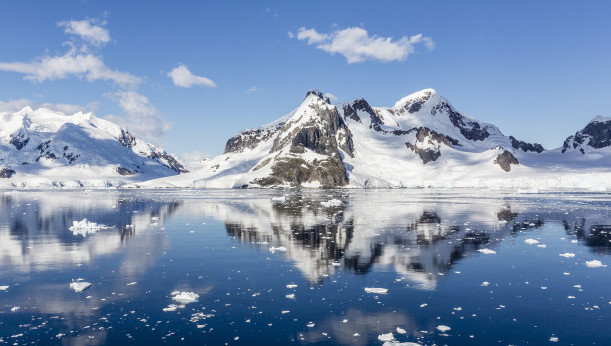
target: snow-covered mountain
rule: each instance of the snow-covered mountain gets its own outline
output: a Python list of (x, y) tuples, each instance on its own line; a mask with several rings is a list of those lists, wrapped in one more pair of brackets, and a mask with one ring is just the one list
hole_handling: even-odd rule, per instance
[(80, 112), (70, 115), (41, 108), (36, 110), (26, 107), (17, 113), (0, 113), (0, 186), (44, 187), (49, 186), (114, 186), (187, 172), (179, 160), (162, 149), (136, 138), (125, 129), (109, 121), (98, 118), (91, 113)]
[(228, 140), (223, 154), (206, 162), (199, 170), (175, 177), (162, 178), (136, 185), (146, 187), (208, 187), (215, 188), (296, 186), (311, 187), (489, 187), (611, 188), (611, 155), (609, 119), (598, 117), (579, 132), (567, 140), (563, 148), (545, 150), (541, 145), (522, 141), (512, 136), (506, 136), (494, 125), (482, 122), (461, 113), (433, 89), (425, 89), (403, 98), (391, 107), (372, 107), (364, 98), (334, 106), (320, 91), (309, 91), (299, 107), (277, 121), (257, 128), (246, 130)]

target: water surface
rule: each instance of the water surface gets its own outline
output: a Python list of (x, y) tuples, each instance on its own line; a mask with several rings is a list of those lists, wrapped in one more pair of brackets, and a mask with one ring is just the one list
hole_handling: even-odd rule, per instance
[[(611, 263), (611, 194), (579, 193), (516, 194), (491, 191), (376, 190), (368, 191), (323, 190), (319, 191), (262, 190), (252, 191), (166, 190), (162, 191), (122, 191), (4, 192), (0, 197), (0, 287), (0, 311), (0, 343), (13, 344), (244, 344), (382, 344), (384, 339), (425, 344), (610, 344), (611, 278), (607, 265)], [(85, 218), (106, 228), (70, 230), (74, 222)], [(192, 303), (173, 299), (177, 292), (193, 292), (200, 297)], [(89, 289), (76, 293), (69, 284), (78, 280), (92, 283)], [(368, 293), (365, 288), (387, 289), (387, 293)]]

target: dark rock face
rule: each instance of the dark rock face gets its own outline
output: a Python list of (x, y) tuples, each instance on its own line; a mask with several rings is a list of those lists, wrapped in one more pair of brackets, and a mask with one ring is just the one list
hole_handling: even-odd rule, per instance
[(420, 127), (418, 128), (414, 128), (406, 132), (407, 134), (416, 131), (416, 143), (425, 143), (425, 141), (429, 144), (437, 144), (435, 149), (428, 148), (424, 149), (419, 147), (415, 144), (410, 143), (406, 143), (406, 146), (420, 157), (424, 164), (432, 161), (436, 161), (441, 155), (439, 148), (439, 145), (444, 144), (449, 147), (456, 145), (460, 145), (458, 140), (451, 137), (436, 132), (426, 127)]
[(513, 154), (506, 150), (503, 151), (503, 152), (498, 155), (494, 161), (494, 163), (499, 165), (505, 172), (507, 172), (511, 171), (511, 165), (514, 164), (519, 164), (518, 160), (513, 155)]
[[(178, 162), (174, 156), (166, 153), (165, 151), (153, 150), (151, 154), (148, 157), (151, 159), (156, 160), (163, 165), (173, 170), (178, 173), (187, 173), (188, 171), (182, 164)], [(166, 160), (165, 164), (162, 160)]]
[(21, 150), (24, 146), (26, 146), (29, 141), (29, 139), (24, 133), (20, 132), (17, 134), (11, 135), (10, 145), (11, 143), (17, 150)]
[(435, 115), (439, 112), (443, 112), (447, 113), (452, 124), (459, 129), (461, 133), (467, 140), (478, 141), (482, 141), (490, 136), (489, 132), (488, 132), (486, 127), (482, 128), (480, 124), (477, 122), (469, 120), (461, 114), (453, 109), (447, 102), (443, 102), (434, 107), (431, 111), (432, 115)]
[(229, 139), (226, 144), (224, 153), (242, 152), (246, 149), (253, 149), (263, 141), (267, 140), (277, 133), (277, 130), (285, 123), (280, 123), (276, 128), (272, 129), (256, 129), (244, 131), (241, 133)]
[(116, 169), (117, 173), (118, 173), (123, 176), (127, 176), (136, 174), (136, 172), (122, 167), (117, 167)]
[(121, 133), (119, 137), (120, 138), (118, 138), (122, 145), (130, 149), (132, 149), (136, 144), (136, 138), (130, 133), (126, 130), (125, 129), (121, 129)]
[(433, 94), (429, 91), (426, 91), (422, 97), (412, 99), (405, 104), (402, 108), (406, 110), (408, 113), (412, 114), (417, 112), (421, 109), (423, 104), (427, 101), (428, 101), (430, 97)]
[[(611, 146), (611, 121), (602, 122), (598, 121), (593, 121), (587, 125), (584, 129), (567, 138), (563, 145), (562, 153), (565, 153), (569, 149), (576, 149), (584, 144), (596, 149), (599, 149)], [(583, 155), (586, 152), (582, 149), (580, 149)]]
[(541, 153), (544, 149), (541, 144), (535, 143), (529, 143), (522, 141), (518, 140), (514, 137), (510, 135), (509, 139), (511, 142), (513, 148), (515, 149), (519, 149), (525, 152), (534, 152)]
[(0, 168), (0, 178), (10, 178), (16, 173), (14, 170), (6, 168)]
[(36, 158), (36, 162), (37, 162), (42, 158), (50, 159), (55, 160), (59, 158), (49, 149), (51, 145), (51, 140), (47, 141), (43, 142), (37, 146), (38, 151), (39, 149), (40, 155)]
[(350, 118), (360, 123), (363, 123), (357, 113), (357, 111), (363, 112), (369, 115), (371, 123), (369, 127), (374, 129), (375, 131), (382, 132), (381, 125), (383, 125), (381, 120), (372, 108), (367, 102), (367, 101), (361, 98), (356, 100), (351, 103), (343, 105), (344, 118)]

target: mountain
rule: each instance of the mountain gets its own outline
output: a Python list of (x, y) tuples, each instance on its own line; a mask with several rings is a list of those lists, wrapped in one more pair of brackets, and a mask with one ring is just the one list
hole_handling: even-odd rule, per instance
[(70, 115), (41, 108), (36, 110), (26, 107), (17, 113), (0, 113), (0, 186), (44, 187), (49, 186), (114, 186), (187, 172), (178, 159), (164, 150), (135, 137), (125, 129), (109, 121), (98, 118), (91, 113), (80, 112)]
[[(285, 116), (272, 123), (242, 132), (228, 140), (223, 154), (209, 161), (199, 170), (177, 177), (164, 178), (137, 185), (147, 187), (210, 187), (217, 188), (250, 187), (492, 187), (611, 188), (611, 167), (608, 122), (602, 118), (597, 118), (585, 128), (567, 140), (566, 149), (545, 150), (540, 144), (524, 142), (512, 136), (505, 136), (496, 126), (480, 121), (461, 113), (433, 89), (425, 89), (403, 98), (390, 107), (372, 107), (364, 98), (334, 106), (320, 91), (309, 91), (299, 107)], [(585, 150), (578, 155), (568, 152), (568, 148)]]

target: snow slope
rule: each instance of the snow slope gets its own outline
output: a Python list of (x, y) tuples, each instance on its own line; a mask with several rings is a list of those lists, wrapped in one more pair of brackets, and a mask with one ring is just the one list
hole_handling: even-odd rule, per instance
[(92, 113), (79, 112), (72, 115), (68, 115), (42, 108), (36, 110), (26, 107), (15, 113), (0, 113), (0, 187), (92, 186), (96, 187), (113, 186), (172, 175), (185, 171), (182, 165), (176, 158), (155, 146), (135, 138), (125, 129), (109, 121), (95, 117)]
[(348, 103), (333, 105), (319, 91), (309, 91), (299, 107), (273, 123), (257, 128), (244, 131), (227, 141), (225, 153), (206, 162), (201, 169), (180, 176), (168, 177), (131, 185), (141, 187), (187, 187), (202, 188), (281, 187), (297, 186), (306, 187), (432, 187), (573, 188), (602, 189), (611, 188), (611, 150), (608, 118), (597, 117), (582, 130), (567, 139), (563, 148), (545, 150), (540, 144), (523, 142), (512, 136), (506, 136), (495, 126), (462, 114), (433, 89), (425, 89), (400, 99), (393, 107), (372, 107), (362, 98)]

